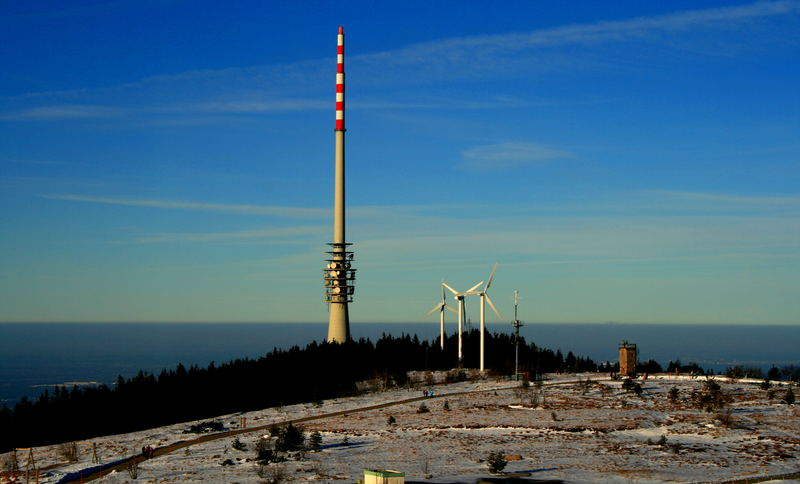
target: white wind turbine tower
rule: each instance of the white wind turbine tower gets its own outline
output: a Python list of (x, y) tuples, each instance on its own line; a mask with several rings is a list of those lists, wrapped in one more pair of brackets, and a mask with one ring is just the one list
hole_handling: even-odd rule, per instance
[(445, 309), (454, 312), (458, 312), (453, 308), (446, 304), (445, 291), (444, 285), (442, 287), (442, 297), (441, 302), (436, 305), (433, 309), (429, 311), (426, 315), (427, 316), (434, 313), (437, 309), (440, 313), (440, 339), (441, 349), (444, 350), (444, 313)]
[(464, 300), (466, 295), (470, 294), (484, 282), (481, 281), (466, 291), (462, 292), (458, 292), (450, 286), (443, 282), (442, 281), (442, 286), (450, 291), (458, 302), (458, 358), (459, 366), (461, 366), (463, 358), (463, 350), (462, 338), (463, 328), (465, 321), (465, 302)]
[(470, 289), (466, 294), (473, 295), (479, 295), (481, 299), (480, 304), (480, 371), (484, 371), (485, 339), (485, 302), (488, 302), (490, 306), (501, 321), (503, 319), (492, 301), (488, 295), (488, 290), (492, 282), (498, 264), (496, 263), (494, 266), (485, 286), (481, 291), (474, 291), (474, 288)]

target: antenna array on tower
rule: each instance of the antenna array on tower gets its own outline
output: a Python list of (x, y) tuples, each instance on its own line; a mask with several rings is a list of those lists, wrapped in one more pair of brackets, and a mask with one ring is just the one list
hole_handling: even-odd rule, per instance
[(323, 271), (325, 294), (325, 301), (329, 303), (336, 302), (334, 303), (352, 302), (355, 286), (354, 288), (355, 275), (356, 269), (352, 268), (353, 252), (346, 249), (351, 243), (330, 243), (333, 250), (327, 252), (332, 258), (326, 259), (327, 263)]

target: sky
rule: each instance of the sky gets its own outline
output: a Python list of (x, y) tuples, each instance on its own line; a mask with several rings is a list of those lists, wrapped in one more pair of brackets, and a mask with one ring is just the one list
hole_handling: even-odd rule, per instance
[[(489, 292), (505, 321), (513, 319), (513, 290), (521, 291), (519, 318), (527, 322), (800, 324), (800, 1), (704, 1), (306, 2), (149, 0), (0, 2), (0, 321), (184, 321), (327, 322), (321, 273), (332, 228), (336, 32), (344, 26), (346, 86), (347, 233), (358, 270), (351, 322), (438, 322), (438, 315), (424, 316), (440, 299), (441, 280), (461, 291), (487, 278), (495, 262), (498, 270)], [(478, 299), (467, 300), (468, 318), (477, 321)]]

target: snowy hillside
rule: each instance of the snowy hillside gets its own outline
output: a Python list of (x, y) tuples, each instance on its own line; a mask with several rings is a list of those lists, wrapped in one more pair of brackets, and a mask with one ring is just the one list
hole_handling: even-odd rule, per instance
[[(640, 381), (642, 393), (623, 390), (621, 381), (610, 381), (595, 375), (552, 376), (543, 386), (524, 389), (516, 382), (486, 380), (433, 386), (434, 397), (360, 412), (360, 408), (422, 397), (423, 387), (400, 390), (226, 416), (215, 419), (231, 431), (310, 417), (321, 417), (301, 423), (307, 437), (317, 430), (323, 439), (318, 452), (287, 453), (288, 461), (261, 466), (256, 460), (255, 443), (269, 433), (266, 429), (237, 435), (248, 450), (233, 449), (234, 436), (223, 432), (220, 438), (192, 445), (140, 462), (136, 482), (158, 483), (198, 482), (257, 483), (282, 475), (285, 480), (311, 481), (354, 480), (363, 478), (363, 469), (394, 469), (405, 473), (406, 481), (473, 482), (489, 475), (485, 460), (492, 452), (502, 452), (509, 460), (504, 472), (521, 477), (562, 480), (569, 482), (673, 482), (718, 481), (742, 477), (771, 476), (800, 472), (800, 409), (781, 402), (787, 387), (760, 388), (757, 382), (716, 380), (722, 388), (711, 397), (705, 379), (661, 377)], [(200, 436), (185, 433), (191, 422), (151, 430), (94, 439), (103, 463), (138, 453), (147, 444), (156, 448)], [(61, 464), (57, 445), (33, 450), (37, 465), (46, 469), (40, 483), (57, 483), (69, 473), (92, 467), (90, 445), (81, 445), (79, 463)], [(129, 472), (123, 469), (106, 474), (94, 482), (117, 483), (133, 481)], [(24, 471), (28, 453), (20, 452), (18, 462)], [(328, 413), (343, 411), (347, 413), (325, 418)], [(420, 413), (422, 404), (430, 411)]]

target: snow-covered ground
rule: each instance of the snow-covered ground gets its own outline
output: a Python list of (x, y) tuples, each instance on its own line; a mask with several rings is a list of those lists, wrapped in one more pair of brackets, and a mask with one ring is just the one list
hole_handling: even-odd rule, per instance
[[(422, 396), (422, 388), (387, 391), (360, 396), (224, 416), (216, 419), (232, 431), (239, 428), (245, 416), (247, 428), (345, 410), (349, 413), (302, 423), (307, 436), (316, 430), (322, 435), (322, 447), (318, 452), (290, 453), (288, 461), (261, 467), (262, 474), (282, 473), (286, 480), (314, 481), (353, 480), (363, 478), (363, 469), (394, 469), (405, 473), (407, 481), (473, 482), (488, 475), (486, 457), (497, 450), (511, 457), (504, 472), (536, 479), (560, 479), (566, 482), (679, 482), (712, 481), (800, 472), (800, 409), (779, 402), (786, 388), (774, 388), (774, 399), (755, 382), (717, 380), (731, 401), (726, 404), (731, 421), (724, 425), (718, 413), (697, 408), (691, 401), (692, 392), (704, 392), (705, 380), (658, 375), (641, 382), (643, 395), (623, 392), (620, 381), (609, 381), (594, 375), (554, 375), (543, 387), (523, 389), (515, 382), (486, 380), (434, 386), (436, 395), (423, 401), (429, 412), (419, 413), (420, 401), (360, 412), (358, 408)], [(234, 450), (232, 436), (193, 445), (140, 463), (136, 482), (159, 483), (193, 482), (262, 483), (255, 457), (255, 444), (267, 431), (240, 434), (247, 451)], [(198, 436), (184, 433), (192, 422), (144, 431), (94, 439), (103, 462), (138, 453), (144, 444), (159, 447)], [(81, 460), (73, 465), (59, 465), (58, 446), (35, 448), (35, 458), (40, 467), (53, 466), (40, 482), (55, 483), (68, 473), (91, 467), (91, 446), (81, 446)], [(118, 483), (133, 481), (127, 471), (108, 474), (95, 482)], [(669, 393), (673, 387), (678, 389), (678, 400), (671, 403)], [(573, 382), (590, 377), (595, 383), (589, 386)], [(24, 467), (28, 456), (20, 454), (19, 462)]]

